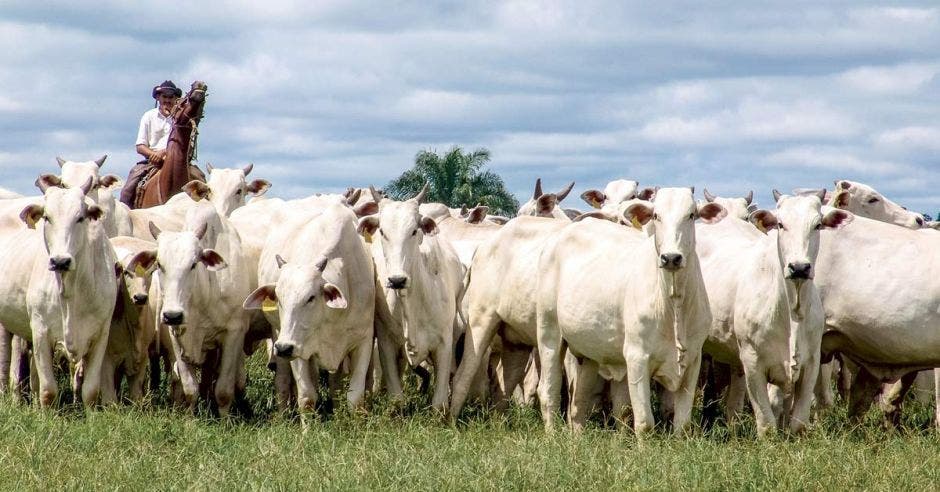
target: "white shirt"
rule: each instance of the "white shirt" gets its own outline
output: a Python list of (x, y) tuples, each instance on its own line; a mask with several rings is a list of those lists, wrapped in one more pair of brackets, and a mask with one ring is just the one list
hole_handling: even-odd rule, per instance
[(146, 145), (153, 150), (162, 150), (166, 149), (168, 142), (168, 138), (173, 125), (173, 121), (171, 117), (164, 117), (160, 112), (158, 108), (154, 108), (144, 113), (141, 119), (137, 139), (136, 145)]

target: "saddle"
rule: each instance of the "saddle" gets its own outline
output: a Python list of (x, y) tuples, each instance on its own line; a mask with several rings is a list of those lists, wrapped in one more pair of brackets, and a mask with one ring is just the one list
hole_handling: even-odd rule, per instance
[[(139, 180), (135, 190), (134, 201), (134, 209), (141, 208), (146, 185), (160, 170), (162, 168), (150, 165), (141, 179)], [(206, 176), (195, 164), (189, 164), (189, 175), (192, 180), (196, 180), (205, 183), (206, 181)]]

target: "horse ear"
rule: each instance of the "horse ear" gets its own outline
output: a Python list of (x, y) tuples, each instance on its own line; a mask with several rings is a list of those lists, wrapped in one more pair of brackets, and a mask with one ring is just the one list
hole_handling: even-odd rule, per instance
[(201, 181), (195, 180), (191, 180), (182, 187), (183, 191), (187, 193), (193, 201), (199, 201), (203, 199), (208, 198), (210, 194), (210, 190), (207, 184)]
[(247, 177), (249, 175), (253, 168), (253, 163), (250, 163), (244, 167), (243, 169), (244, 175)]
[(106, 154), (94, 161), (100, 169), (103, 165), (108, 156)]
[(67, 161), (64, 159), (58, 156), (56, 156), (56, 160), (60, 168), (64, 166), (64, 165)]
[(160, 228), (151, 221), (149, 222), (148, 223), (148, 227), (149, 231), (154, 238), (155, 239), (157, 239), (161, 233), (162, 232)]

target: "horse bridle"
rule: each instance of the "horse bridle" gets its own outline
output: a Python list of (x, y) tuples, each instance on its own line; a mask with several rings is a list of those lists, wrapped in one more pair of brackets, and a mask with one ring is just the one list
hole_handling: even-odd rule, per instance
[(176, 126), (187, 129), (191, 129), (190, 140), (188, 148), (188, 154), (186, 164), (188, 165), (197, 157), (196, 148), (198, 132), (198, 125), (203, 116), (204, 110), (204, 104), (199, 109), (198, 114), (188, 117), (189, 125), (181, 124), (179, 116), (181, 115), (185, 103), (189, 102), (193, 94), (198, 93), (202, 93), (204, 99), (207, 95), (207, 89), (192, 89), (185, 98), (183, 98), (171, 109), (170, 113), (174, 120)]

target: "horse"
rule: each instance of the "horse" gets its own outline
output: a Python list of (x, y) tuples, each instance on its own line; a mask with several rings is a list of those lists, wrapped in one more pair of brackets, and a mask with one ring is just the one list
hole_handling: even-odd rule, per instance
[(195, 175), (198, 170), (192, 170), (190, 164), (193, 156), (195, 139), (198, 124), (203, 116), (203, 109), (207, 92), (207, 85), (201, 81), (195, 81), (186, 95), (171, 111), (174, 123), (168, 139), (165, 158), (161, 167), (151, 170), (142, 181), (138, 188), (134, 208), (148, 208), (166, 203), (172, 196), (180, 192), (185, 184), (201, 176)]

